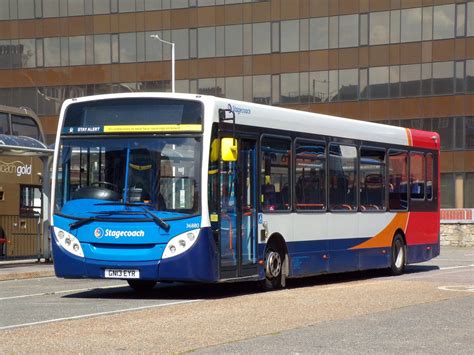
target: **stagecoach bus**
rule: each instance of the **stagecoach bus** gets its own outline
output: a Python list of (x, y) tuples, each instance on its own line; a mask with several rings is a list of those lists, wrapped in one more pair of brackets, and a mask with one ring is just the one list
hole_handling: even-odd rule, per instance
[(266, 289), (285, 287), (285, 279), (319, 274), (381, 268), (400, 275), (407, 264), (429, 260), (439, 254), (439, 135), (434, 133), (201, 95), (158, 93), (127, 93), (78, 98), (65, 101), (60, 115), (53, 169), (52, 237), (56, 276), (67, 278), (106, 278), (127, 280), (132, 288), (142, 291), (153, 288), (156, 282), (216, 282), (256, 280)]
[(39, 255), (42, 247), (39, 242), (42, 231), (41, 225), (42, 199), (41, 187), (42, 183), (43, 164), (39, 158), (30, 155), (26, 156), (11, 147), (25, 147), (42, 150), (46, 148), (42, 127), (36, 114), (31, 109), (5, 106), (0, 105), (0, 259), (5, 258), (30, 257)]

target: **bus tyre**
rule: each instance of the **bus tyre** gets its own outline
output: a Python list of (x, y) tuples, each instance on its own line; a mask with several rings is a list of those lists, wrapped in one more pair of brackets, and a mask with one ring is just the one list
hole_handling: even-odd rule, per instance
[(265, 260), (265, 280), (261, 281), (261, 288), (265, 291), (273, 290), (278, 289), (284, 287), (283, 274), (284, 257), (284, 253), (276, 248), (270, 246), (267, 250)]
[(151, 291), (155, 286), (157, 282), (156, 281), (148, 280), (127, 280), (128, 283), (131, 288), (135, 291), (141, 293), (143, 293)]
[(406, 262), (406, 247), (403, 239), (401, 235), (397, 234), (393, 239), (391, 255), (391, 264), (390, 271), (392, 275), (399, 275), (403, 273), (405, 268)]

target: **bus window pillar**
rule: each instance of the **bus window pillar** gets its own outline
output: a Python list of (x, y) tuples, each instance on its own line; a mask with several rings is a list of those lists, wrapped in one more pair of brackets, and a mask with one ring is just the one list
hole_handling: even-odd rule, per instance
[(42, 251), (43, 249), (42, 257), (47, 260), (51, 260), (51, 243), (49, 230), (50, 228), (50, 207), (49, 209), (50, 203), (55, 203), (52, 201), (50, 201), (51, 191), (50, 166), (52, 160), (52, 156), (42, 156), (40, 158), (43, 166), (42, 179), (42, 211), (41, 215), (42, 221), (41, 220), (43, 241), (39, 242), (42, 244)]

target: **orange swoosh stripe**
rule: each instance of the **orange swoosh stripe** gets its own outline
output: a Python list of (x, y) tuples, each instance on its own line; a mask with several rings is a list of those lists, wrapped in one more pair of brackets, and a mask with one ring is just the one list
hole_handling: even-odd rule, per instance
[(405, 212), (406, 213), (397, 213), (390, 223), (381, 231), (373, 237), (366, 241), (362, 243), (351, 248), (352, 249), (375, 248), (391, 247), (392, 243), (395, 233), (399, 228), (405, 232), (409, 216), (409, 213)]
[(413, 140), (411, 132), (409, 128), (405, 128), (406, 130), (407, 137), (408, 141), (408, 145), (411, 146), (413, 146)]

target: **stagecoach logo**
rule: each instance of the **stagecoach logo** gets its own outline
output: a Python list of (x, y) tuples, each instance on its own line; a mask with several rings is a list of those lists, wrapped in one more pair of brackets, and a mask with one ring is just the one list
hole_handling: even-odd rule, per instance
[(122, 237), (144, 237), (146, 233), (142, 230), (128, 231), (122, 231), (107, 229), (103, 230), (103, 229), (99, 227), (94, 230), (94, 236), (99, 239), (105, 236), (106, 237), (112, 237), (116, 239), (118, 239)]
[(24, 163), (20, 161), (16, 161), (8, 163), (6, 162), (0, 161), (0, 173), (10, 174), (14, 174), (18, 177), (25, 175), (31, 175), (32, 173), (32, 166), (30, 163), (29, 165)]
[(247, 108), (241, 107), (234, 105), (228, 104), (228, 109), (231, 110), (238, 115), (243, 114), (249, 115), (251, 114), (251, 110)]
[(103, 237), (104, 233), (104, 230), (102, 228), (98, 227), (99, 228), (96, 228), (94, 232), (94, 236), (99, 239)]

